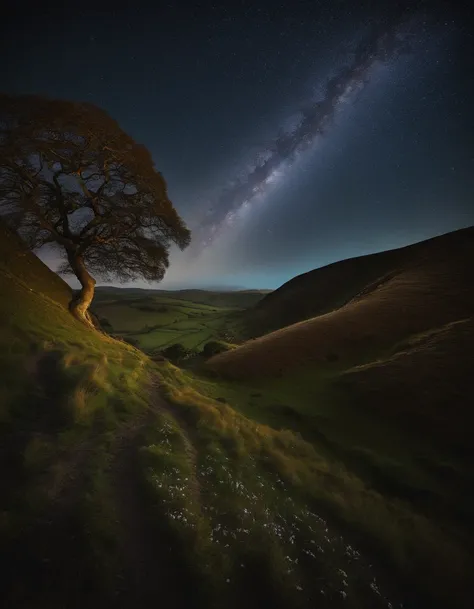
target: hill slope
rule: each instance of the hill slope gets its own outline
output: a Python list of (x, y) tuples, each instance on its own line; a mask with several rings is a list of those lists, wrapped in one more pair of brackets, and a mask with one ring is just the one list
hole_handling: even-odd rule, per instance
[(414, 334), (471, 316), (474, 310), (474, 291), (472, 261), (474, 257), (474, 228), (469, 228), (399, 250), (341, 262), (296, 278), (265, 298), (250, 315), (252, 325), (263, 315), (272, 325), (305, 314), (310, 310), (321, 310), (326, 285), (329, 305), (345, 303), (331, 311), (283, 328), (246, 343), (234, 350), (214, 357), (208, 363), (208, 368), (230, 378), (249, 378), (256, 375), (280, 375), (294, 368), (314, 364), (321, 366), (334, 361), (364, 361)]
[(37, 257), (31, 254), (19, 238), (7, 228), (0, 218), (0, 299), (9, 297), (11, 282), (22, 282), (29, 290), (47, 295), (66, 308), (72, 296), (72, 291), (69, 285), (56, 274), (51, 272), (49, 268)]
[(466, 263), (473, 250), (474, 227), (469, 227), (402, 248), (345, 260), (299, 275), (264, 297), (246, 316), (247, 329), (251, 336), (257, 336), (332, 311), (341, 307), (352, 299), (369, 291), (404, 270), (423, 267), (426, 262), (448, 262), (453, 258), (459, 259), (466, 258)]
[[(474, 228), (469, 228), (399, 250), (343, 262), (302, 276), (266, 297), (248, 317), (261, 330), (267, 317), (270, 324), (280, 324), (311, 311), (324, 311), (317, 316), (286, 326), (209, 359), (205, 366), (211, 381), (222, 387), (220, 395), (257, 419), (294, 429), (365, 482), (368, 487), (387, 498), (394, 497), (413, 512), (425, 516), (462, 543), (469, 555), (464, 564), (472, 564), (474, 493), (472, 427), (474, 423), (472, 369), (474, 358)], [(438, 566), (432, 570), (432, 590), (444, 578), (438, 568), (443, 559), (434, 559)], [(411, 534), (404, 528), (398, 535), (417, 535), (415, 524)], [(323, 295), (327, 283), (329, 303), (325, 305)], [(298, 298), (309, 298), (303, 307)], [(407, 569), (417, 571), (413, 564)]]
[(454, 453), (472, 452), (472, 429), (474, 422), (474, 391), (471, 380), (474, 357), (474, 317), (453, 322), (416, 336), (399, 345), (395, 352), (370, 363), (351, 368), (341, 373), (337, 383), (348, 395), (355, 410), (374, 411), (377, 415), (402, 427), (409, 425), (411, 431), (429, 435), (439, 444), (447, 444)]
[[(463, 563), (464, 551), (436, 534), (432, 524), (420, 515), (412, 519), (409, 510), (372, 492), (338, 462), (332, 462), (297, 434), (264, 425), (199, 392), (196, 380), (166, 363), (155, 365), (141, 351), (81, 325), (66, 310), (68, 290), (12, 237), (4, 258), (4, 272), (0, 273), (0, 480), (1, 594), (8, 608), (146, 608), (162, 604), (169, 608), (274, 607), (281, 609), (319, 607), (382, 608), (402, 594), (394, 583), (406, 576), (386, 573), (383, 559), (376, 568), (354, 541), (370, 537), (386, 547), (400, 543), (415, 560), (450, 550), (454, 576), (448, 589), (449, 599), (466, 575), (453, 567)], [(403, 514), (427, 542), (417, 554), (413, 535), (403, 535)], [(387, 528), (394, 511), (401, 518)]]
[(175, 290), (153, 289), (131, 288), (120, 288), (109, 286), (98, 286), (96, 289), (95, 302), (98, 303), (116, 298), (122, 301), (135, 298), (152, 299), (161, 297), (182, 300), (194, 303), (200, 303), (219, 307), (244, 308), (253, 306), (259, 302), (270, 290), (229, 290), (229, 291), (190, 289)]

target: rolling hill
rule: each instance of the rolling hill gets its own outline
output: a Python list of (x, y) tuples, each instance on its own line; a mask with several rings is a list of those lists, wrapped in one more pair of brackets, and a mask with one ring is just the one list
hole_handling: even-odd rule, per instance
[[(380, 609), (400, 595), (383, 566), (374, 567), (354, 541), (358, 538), (334, 485), (345, 489), (348, 507), (356, 505), (364, 485), (336, 463), (326, 460), (312, 445), (293, 432), (263, 425), (201, 391), (195, 379), (166, 362), (154, 364), (144, 353), (101, 332), (84, 327), (66, 310), (70, 289), (22, 246), (21, 242), (4, 229), (0, 273), (0, 551), (0, 584), (4, 605), (12, 609), (108, 608), (145, 609), (162, 604), (169, 608), (260, 607), (264, 605), (280, 608), (361, 606)], [(367, 527), (375, 511), (387, 519), (389, 510), (381, 496), (375, 496), (357, 515), (360, 526)]]
[(263, 298), (246, 316), (247, 331), (253, 337), (261, 335), (310, 318), (337, 310), (352, 300), (365, 295), (404, 272), (423, 273), (424, 267), (429, 272), (437, 266), (441, 274), (452, 266), (457, 274), (464, 271), (464, 275), (454, 287), (459, 286), (462, 292), (466, 291), (465, 275), (469, 273), (469, 258), (473, 252), (474, 226), (453, 232), (405, 247), (341, 261), (297, 276)]
[(110, 286), (97, 286), (95, 298), (97, 304), (103, 301), (111, 300), (115, 297), (121, 300), (127, 299), (150, 298), (170, 298), (187, 301), (198, 304), (204, 304), (221, 307), (241, 308), (252, 307), (262, 299), (271, 290), (211, 290), (189, 289), (175, 290), (153, 289), (131, 288), (121, 288)]
[[(474, 359), (474, 228), (468, 228), (398, 250), (341, 262), (296, 278), (263, 299), (247, 316), (254, 329), (282, 325), (279, 329), (244, 343), (231, 351), (214, 356), (206, 362), (206, 371), (219, 383), (227, 383), (229, 399), (257, 418), (294, 429), (344, 463), (346, 467), (384, 495), (393, 495), (446, 526), (457, 528), (455, 536), (464, 535), (468, 546), (474, 541), (474, 532), (470, 524), (474, 508), (472, 501), (474, 482), (471, 465), (474, 454), (472, 438), (474, 393), (472, 382), (472, 363)], [(241, 386), (247, 386), (247, 397), (241, 396)], [(310, 313), (315, 317), (297, 321)], [(328, 302), (323, 299), (327, 286)]]
[[(468, 451), (448, 451), (439, 440), (442, 435), (416, 425), (408, 435), (383, 418), (385, 392), (395, 392), (392, 380), (403, 372), (407, 392), (424, 390), (432, 368), (462, 383), (466, 371), (455, 366), (459, 340), (468, 356), (471, 321), (449, 321), (429, 332), (414, 334), (372, 360), (360, 341), (351, 361), (330, 357), (326, 364), (273, 377), (264, 375), (237, 382), (200, 374), (198, 370), (182, 370), (166, 362), (152, 362), (143, 352), (108, 335), (82, 326), (67, 312), (70, 288), (30, 253), (5, 229), (0, 246), (0, 536), (0, 585), (5, 605), (12, 609), (108, 608), (143, 609), (162, 604), (168, 608), (260, 608), (385, 609), (397, 606), (464, 609), (470, 606), (470, 581), (472, 570), (472, 470)], [(463, 403), (450, 404), (459, 428), (464, 424)], [(376, 401), (365, 403), (363, 395), (380, 380)], [(453, 278), (453, 314), (458, 315), (466, 298), (456, 297)], [(432, 358), (419, 378), (416, 372), (426, 351)], [(411, 420), (408, 403), (399, 416)], [(356, 404), (339, 396), (360, 395)], [(439, 384), (431, 392), (439, 397)]]
[(266, 297), (252, 310), (248, 312), (247, 325), (260, 333), (267, 327), (280, 327), (274, 331), (247, 342), (236, 349), (212, 358), (207, 365), (209, 369), (228, 378), (244, 379), (254, 376), (279, 376), (301, 366), (324, 366), (338, 362), (364, 363), (411, 336), (456, 321), (470, 318), (474, 311), (474, 290), (472, 261), (474, 257), (474, 228), (471, 227), (401, 249), (340, 262), (297, 277)]

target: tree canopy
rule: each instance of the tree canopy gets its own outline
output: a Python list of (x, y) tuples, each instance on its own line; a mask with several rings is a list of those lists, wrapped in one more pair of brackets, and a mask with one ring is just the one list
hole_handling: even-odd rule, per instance
[(2, 94), (0, 98), (0, 212), (10, 226), (15, 229), (32, 249), (48, 244), (58, 249), (62, 255), (61, 271), (75, 274), (83, 288), (71, 304), (71, 311), (86, 322), (89, 318), (87, 311), (94, 292), (95, 278), (124, 281), (140, 278), (157, 281), (162, 279), (169, 263), (168, 254), (172, 243), (183, 249), (190, 243), (190, 233), (168, 198), (166, 183), (160, 172), (156, 170), (150, 153), (146, 147), (137, 143), (102, 109), (92, 104), (50, 99), (32, 95), (14, 96)]

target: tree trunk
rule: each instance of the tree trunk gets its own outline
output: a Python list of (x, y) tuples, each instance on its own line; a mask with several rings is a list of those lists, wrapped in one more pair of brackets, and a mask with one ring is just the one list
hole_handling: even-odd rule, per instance
[(95, 327), (88, 312), (89, 307), (93, 299), (94, 295), (96, 280), (91, 276), (87, 270), (81, 255), (74, 252), (68, 254), (68, 260), (74, 273), (78, 279), (82, 287), (78, 294), (74, 296), (69, 305), (70, 312), (79, 320), (89, 326)]

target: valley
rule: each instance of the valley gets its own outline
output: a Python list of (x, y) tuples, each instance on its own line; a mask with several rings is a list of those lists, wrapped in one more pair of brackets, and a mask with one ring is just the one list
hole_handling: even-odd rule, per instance
[[(0, 529), (2, 544), (2, 589), (9, 607), (147, 607), (160, 602), (169, 607), (261, 607), (468, 608), (473, 556), (472, 391), (470, 369), (474, 347), (472, 314), (474, 303), (469, 263), (474, 244), (472, 228), (390, 253), (359, 281), (345, 281), (340, 267), (317, 269), (292, 303), (289, 284), (272, 293), (171, 293), (98, 288), (92, 309), (101, 327), (93, 331), (75, 320), (66, 309), (72, 291), (3, 227), (0, 260), (2, 491)], [(188, 353), (177, 364), (163, 355), (167, 347), (180, 342)], [(220, 343), (223, 351), (210, 356), (202, 351), (212, 340)], [(370, 258), (350, 264), (372, 265)]]

